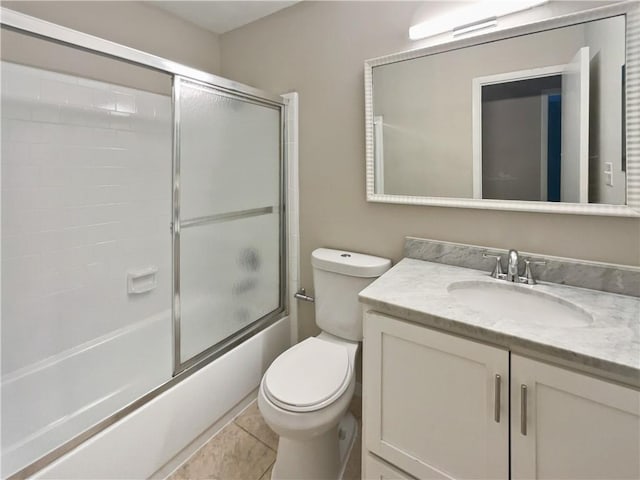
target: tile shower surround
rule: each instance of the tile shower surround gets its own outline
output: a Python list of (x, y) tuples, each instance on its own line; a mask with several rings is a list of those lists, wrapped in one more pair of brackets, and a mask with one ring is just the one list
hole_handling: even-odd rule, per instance
[[(152, 315), (170, 309), (171, 239), (169, 229), (171, 206), (171, 97), (10, 63), (2, 62), (2, 334), (2, 373), (15, 371), (111, 331), (128, 326)], [(145, 295), (128, 296), (126, 290), (126, 271), (152, 265), (159, 267), (157, 289)]]
[[(530, 258), (535, 261), (546, 261), (545, 265), (533, 266), (535, 278), (542, 281), (632, 296), (640, 297), (640, 268), (636, 267), (593, 262), (534, 254), (519, 251), (520, 259)], [(490, 258), (483, 258), (483, 253), (494, 255), (501, 255), (503, 268), (506, 272), (506, 264), (507, 250), (411, 237), (406, 237), (404, 247), (404, 257), (491, 272), (494, 265), (495, 260)]]

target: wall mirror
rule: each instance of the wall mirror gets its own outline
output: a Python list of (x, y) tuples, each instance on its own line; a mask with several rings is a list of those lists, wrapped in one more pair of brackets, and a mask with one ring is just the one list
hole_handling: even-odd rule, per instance
[(508, 29), (370, 60), (365, 63), (367, 200), (380, 202), (604, 215), (640, 216), (640, 142), (638, 115), (640, 111), (640, 47), (637, 3), (622, 3)]

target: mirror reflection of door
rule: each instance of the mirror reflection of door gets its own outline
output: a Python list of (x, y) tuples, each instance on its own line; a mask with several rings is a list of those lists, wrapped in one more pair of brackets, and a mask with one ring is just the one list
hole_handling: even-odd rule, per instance
[(588, 202), (589, 76), (589, 48), (581, 48), (568, 64), (493, 75), (474, 79), (474, 95), (481, 97), (475, 99), (481, 113), (474, 127), (474, 133), (479, 142), (475, 160), (478, 177), (474, 179), (474, 197), (488, 199), (565, 202)]
[(482, 198), (539, 201), (558, 201), (559, 193), (555, 187), (560, 185), (561, 162), (559, 158), (561, 142), (561, 121), (556, 117), (561, 111), (560, 104), (562, 79), (561, 75), (544, 77), (493, 84), (482, 87)]
[(562, 170), (561, 187), (561, 201), (565, 202), (582, 203), (588, 203), (589, 135), (589, 86), (590, 62), (589, 47), (582, 47), (566, 66), (563, 72), (562, 97), (562, 156), (565, 166)]

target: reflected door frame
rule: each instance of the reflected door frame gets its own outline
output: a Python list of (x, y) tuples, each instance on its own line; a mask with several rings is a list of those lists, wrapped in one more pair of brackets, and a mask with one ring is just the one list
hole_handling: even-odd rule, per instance
[(374, 168), (376, 173), (375, 178), (375, 184), (374, 188), (376, 193), (384, 193), (384, 147), (383, 143), (384, 133), (384, 120), (382, 115), (374, 116), (374, 160), (375, 164)]
[(565, 71), (566, 65), (555, 65), (551, 66), (529, 69), (479, 77), (475, 77), (472, 82), (472, 156), (473, 178), (473, 199), (482, 199), (482, 88), (485, 86), (546, 77), (560, 75)]

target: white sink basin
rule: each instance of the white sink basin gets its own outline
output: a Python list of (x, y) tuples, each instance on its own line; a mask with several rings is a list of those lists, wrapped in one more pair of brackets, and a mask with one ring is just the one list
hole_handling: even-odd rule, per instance
[(586, 326), (592, 322), (592, 316), (581, 308), (560, 298), (535, 290), (535, 288), (497, 280), (495, 281), (462, 281), (453, 283), (448, 286), (448, 293), (458, 301), (474, 309), (494, 316), (543, 326), (578, 327)]

